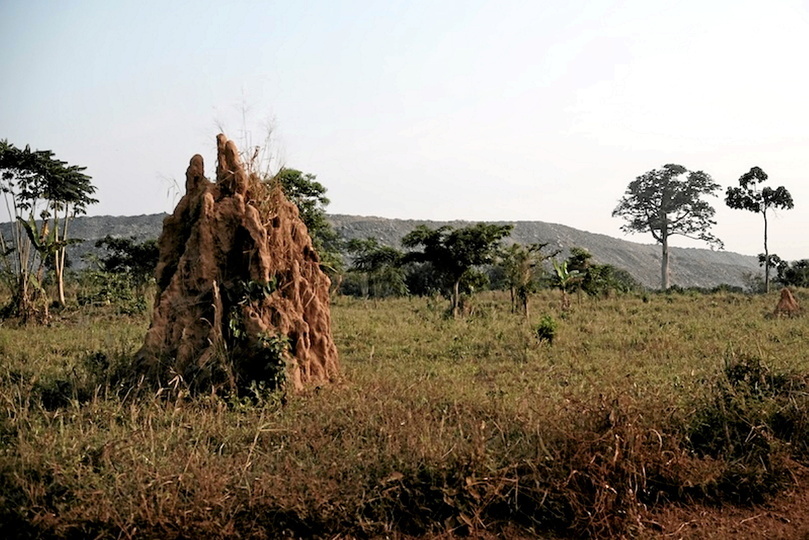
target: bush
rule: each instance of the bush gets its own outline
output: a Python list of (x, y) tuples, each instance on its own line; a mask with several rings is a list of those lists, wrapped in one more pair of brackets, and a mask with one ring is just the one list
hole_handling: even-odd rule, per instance
[(556, 334), (557, 327), (557, 323), (553, 317), (545, 314), (535, 328), (535, 333), (539, 342), (546, 342), (552, 345)]
[(727, 498), (741, 503), (762, 502), (766, 495), (779, 489), (790, 477), (789, 468), (791, 459), (789, 447), (796, 447), (800, 454), (806, 455), (809, 438), (809, 400), (806, 393), (807, 381), (805, 376), (773, 372), (756, 356), (742, 354), (727, 362), (721, 377), (715, 382), (707, 400), (695, 415), (688, 438), (692, 451), (700, 457), (714, 459), (724, 463), (714, 485), (708, 487), (708, 495)]
[(129, 274), (107, 272), (96, 270), (86, 270), (79, 275), (77, 297), (77, 301), (80, 306), (105, 306), (112, 305), (116, 307), (118, 313), (131, 315), (144, 312), (148, 309), (147, 294), (147, 287), (137, 285)]

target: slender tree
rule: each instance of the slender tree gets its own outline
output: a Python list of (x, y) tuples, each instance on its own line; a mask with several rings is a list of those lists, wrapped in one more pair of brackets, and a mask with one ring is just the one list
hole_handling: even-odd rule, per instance
[(768, 250), (768, 225), (767, 210), (772, 209), (792, 209), (794, 205), (792, 196), (783, 185), (773, 189), (769, 187), (760, 187), (769, 177), (761, 168), (755, 166), (739, 178), (739, 187), (727, 187), (725, 203), (732, 209), (740, 209), (762, 214), (764, 222), (764, 251), (762, 263), (765, 269), (765, 291), (769, 293), (770, 275), (770, 269), (775, 265), (771, 263), (771, 256)]
[(69, 244), (81, 241), (67, 237), (70, 221), (76, 216), (86, 214), (87, 205), (99, 202), (90, 196), (96, 189), (90, 182), (91, 178), (82, 172), (87, 168), (75, 166), (68, 166), (62, 161), (58, 165), (52, 163), (51, 167), (52, 173), (46, 177), (47, 182), (43, 191), (43, 198), (48, 201), (49, 208), (43, 219), (47, 215), (50, 219), (55, 242), (53, 247), (54, 269), (57, 287), (58, 303), (64, 306), (65, 300), (64, 272), (66, 264), (66, 248)]
[(460, 301), (460, 287), (462, 279), (476, 266), (493, 263), (496, 257), (501, 240), (510, 234), (513, 226), (479, 223), (472, 226), (456, 229), (447, 225), (434, 230), (421, 224), (402, 239), (402, 246), (411, 249), (421, 247), (421, 251), (411, 251), (405, 255), (404, 262), (430, 263), (435, 270), (444, 280), (451, 299), (451, 310), (454, 317), (458, 317)]
[(700, 240), (721, 248), (723, 243), (708, 230), (716, 223), (713, 219), (716, 210), (708, 203), (700, 198), (705, 195), (713, 195), (720, 187), (708, 174), (701, 171), (691, 172), (681, 165), (667, 164), (663, 168), (650, 171), (638, 177), (628, 185), (626, 192), (613, 212), (613, 217), (622, 217), (628, 222), (620, 228), (626, 233), (649, 232), (662, 247), (661, 276), (661, 286), (664, 290), (670, 287), (669, 257), (669, 239), (673, 234)]

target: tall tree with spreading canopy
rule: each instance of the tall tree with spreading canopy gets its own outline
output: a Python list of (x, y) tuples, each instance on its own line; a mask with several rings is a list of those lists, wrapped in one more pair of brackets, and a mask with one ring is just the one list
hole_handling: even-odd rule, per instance
[(661, 286), (664, 290), (670, 287), (669, 258), (669, 237), (676, 235), (704, 241), (713, 246), (721, 248), (723, 243), (708, 230), (717, 223), (713, 220), (715, 209), (700, 197), (714, 194), (720, 187), (707, 173), (700, 171), (691, 172), (681, 165), (668, 164), (659, 169), (654, 169), (638, 177), (628, 185), (626, 192), (613, 212), (613, 217), (622, 217), (628, 222), (620, 228), (627, 234), (649, 232), (662, 247), (661, 276)]
[(402, 239), (402, 246), (412, 249), (421, 247), (421, 251), (411, 251), (405, 255), (404, 262), (430, 263), (444, 280), (451, 299), (451, 310), (454, 317), (458, 317), (460, 302), (460, 287), (462, 279), (477, 266), (493, 263), (499, 251), (500, 241), (511, 233), (513, 225), (504, 225), (479, 223), (474, 225), (456, 229), (450, 226), (442, 226), (435, 230), (423, 225), (417, 227)]
[(76, 216), (86, 213), (87, 206), (99, 202), (91, 196), (95, 191), (88, 175), (84, 174), (85, 167), (74, 166), (57, 159), (51, 150), (32, 150), (27, 146), (21, 150), (3, 139), (0, 143), (0, 190), (4, 194), (8, 213), (14, 222), (10, 246), (6, 245), (5, 238), (1, 240), (7, 272), (15, 278), (11, 314), (28, 318), (38, 310), (33, 306), (37, 298), (45, 299), (41, 281), (45, 262), (49, 259), (53, 261), (59, 303), (65, 304), (64, 282), (64, 272), (66, 261), (66, 247), (76, 241), (68, 238), (69, 222)]
[(792, 209), (794, 204), (791, 194), (783, 185), (774, 189), (761, 186), (769, 177), (761, 168), (754, 166), (739, 178), (739, 187), (727, 187), (725, 202), (730, 208), (744, 210), (762, 214), (764, 222), (764, 251), (762, 263), (765, 269), (765, 291), (769, 293), (770, 275), (770, 270), (773, 266), (768, 249), (768, 225), (767, 210), (772, 209)]

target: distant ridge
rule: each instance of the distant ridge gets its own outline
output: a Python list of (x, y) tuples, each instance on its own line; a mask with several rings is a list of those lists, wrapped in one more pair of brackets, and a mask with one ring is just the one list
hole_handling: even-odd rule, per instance
[[(565, 254), (573, 247), (581, 247), (590, 251), (598, 262), (627, 270), (641, 283), (650, 288), (659, 288), (661, 254), (659, 245), (642, 244), (576, 229), (568, 226), (535, 221), (500, 222), (514, 224), (514, 229), (508, 242), (530, 243), (549, 242)], [(693, 248), (672, 248), (671, 265), (672, 283), (684, 287), (702, 287), (709, 288), (722, 284), (745, 287), (747, 283), (747, 276), (761, 272), (756, 257), (727, 252)], [(70, 248), (69, 255), (76, 269), (83, 267), (82, 256), (95, 250), (95, 241), (109, 234), (115, 237), (134, 237), (140, 241), (158, 237), (162, 229), (162, 222), (167, 213), (135, 216), (100, 216), (76, 218), (71, 224), (72, 237), (86, 240)], [(328, 216), (336, 231), (346, 239), (374, 237), (384, 244), (399, 247), (401, 238), (417, 226), (423, 224), (434, 228), (444, 225), (457, 227), (477, 223), (469, 221), (441, 221), (409, 220), (333, 214)], [(0, 225), (3, 234), (8, 238), (9, 223)]]

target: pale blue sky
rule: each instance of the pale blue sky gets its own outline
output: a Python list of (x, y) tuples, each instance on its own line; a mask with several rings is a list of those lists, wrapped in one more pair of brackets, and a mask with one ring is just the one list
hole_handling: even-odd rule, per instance
[[(316, 174), (329, 191), (331, 212), (403, 218), (490, 220), (542, 220), (623, 238), (612, 210), (632, 178), (670, 162), (709, 172), (724, 188), (755, 164), (771, 175), (770, 186), (786, 185), (795, 198), (796, 208), (771, 219), (770, 250), (790, 259), (809, 258), (809, 71), (809, 4), (805, 1), (597, 1), (593, 2), (435, 1), (201, 2), (0, 0), (0, 136), (16, 144), (54, 150), (59, 158), (88, 167), (101, 201), (90, 214), (130, 215), (171, 211), (178, 197), (173, 181), (182, 186), (187, 162), (195, 152), (204, 155), (209, 176), (214, 173), (214, 138), (221, 125), (232, 139), (262, 143), (271, 124), (275, 162)], [(717, 234), (730, 250), (753, 255), (762, 251), (762, 217), (728, 209), (717, 197)], [(626, 239), (652, 243), (650, 235), (632, 235)]]

